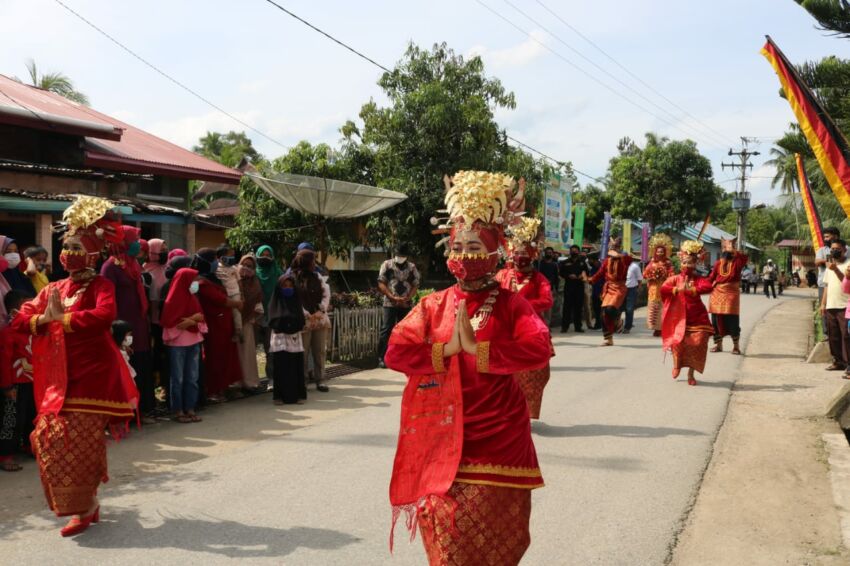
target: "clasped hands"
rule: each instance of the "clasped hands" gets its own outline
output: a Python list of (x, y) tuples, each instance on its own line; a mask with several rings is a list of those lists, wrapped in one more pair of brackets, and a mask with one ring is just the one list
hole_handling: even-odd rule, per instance
[(457, 354), (462, 351), (471, 354), (477, 354), (477, 343), (475, 337), (475, 333), (468, 314), (465, 300), (459, 301), (457, 314), (451, 338), (444, 348), (443, 354), (446, 358)]
[(197, 313), (189, 317), (184, 317), (175, 327), (181, 330), (185, 330), (194, 326), (203, 321), (204, 317), (202, 313)]
[(38, 324), (46, 324), (55, 321), (62, 321), (64, 317), (65, 311), (58, 289), (53, 288), (49, 294), (47, 306), (44, 313), (39, 316)]

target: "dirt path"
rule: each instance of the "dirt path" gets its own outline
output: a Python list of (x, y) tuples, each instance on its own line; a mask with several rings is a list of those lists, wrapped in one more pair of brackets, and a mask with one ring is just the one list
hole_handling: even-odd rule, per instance
[(672, 554), (672, 565), (845, 565), (850, 563), (850, 552), (842, 546), (838, 515), (833, 500), (822, 433), (836, 431), (836, 424), (822, 416), (826, 402), (842, 384), (841, 373), (824, 371), (824, 365), (803, 363), (811, 321), (811, 303), (802, 300), (785, 302), (769, 313), (757, 326), (751, 338), (739, 380), (734, 386), (727, 417), (719, 433), (711, 460), (695, 503)]

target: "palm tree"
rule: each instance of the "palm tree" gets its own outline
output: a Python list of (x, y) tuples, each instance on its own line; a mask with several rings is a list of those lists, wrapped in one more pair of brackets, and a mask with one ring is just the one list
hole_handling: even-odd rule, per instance
[(797, 172), (796, 161), (794, 153), (781, 146), (777, 146), (770, 149), (771, 159), (767, 160), (764, 164), (775, 168), (776, 172), (771, 182), (771, 188), (775, 188), (778, 186), (783, 194), (791, 194), (795, 191), (797, 180)]
[(89, 99), (85, 94), (75, 89), (72, 80), (65, 75), (59, 72), (53, 72), (39, 75), (35, 61), (31, 59), (27, 62), (26, 66), (29, 73), (31, 84), (36, 87), (58, 94), (68, 99), (83, 105), (89, 106)]

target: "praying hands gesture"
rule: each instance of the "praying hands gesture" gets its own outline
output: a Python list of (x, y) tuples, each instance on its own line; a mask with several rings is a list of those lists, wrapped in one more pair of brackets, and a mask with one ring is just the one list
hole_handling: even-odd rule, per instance
[(461, 300), (458, 305), (458, 309), (454, 327), (450, 341), (446, 345), (444, 351), (444, 356), (449, 357), (457, 354), (462, 351), (474, 355), (477, 351), (477, 344), (474, 331), (466, 307), (466, 300)]
[(38, 324), (46, 324), (55, 321), (60, 321), (64, 318), (65, 310), (59, 292), (57, 288), (53, 288), (50, 292), (48, 298), (48, 303), (44, 313), (38, 318)]

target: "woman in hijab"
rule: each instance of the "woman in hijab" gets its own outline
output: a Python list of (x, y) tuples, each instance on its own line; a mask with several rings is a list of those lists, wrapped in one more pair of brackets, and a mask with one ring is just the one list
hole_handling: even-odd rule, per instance
[(168, 252), (167, 257), (167, 261), (169, 262), (176, 257), (183, 256), (188, 256), (188, 253), (184, 250), (180, 248), (175, 248)]
[(21, 256), (17, 245), (13, 239), (5, 236), (0, 236), (0, 254), (8, 265), (2, 272), (2, 276), (11, 288), (24, 294), (28, 299), (36, 296), (36, 291), (29, 278), (19, 268), (21, 261)]
[(296, 282), (292, 275), (284, 275), (280, 278), (270, 301), (269, 312), (269, 327), (272, 331), (270, 351), (273, 352), (275, 372), (275, 384), (273, 396), (275, 405), (302, 403), (308, 397), (304, 377), (304, 351), (302, 339), (302, 332), (305, 326), (305, 314), (295, 288)]
[(197, 251), (192, 265), (200, 275), (198, 296), (204, 315), (208, 330), (204, 340), (204, 372), (207, 398), (213, 402), (221, 402), (229, 386), (242, 380), (237, 344), (233, 340), (234, 328), (231, 308), (242, 308), (242, 302), (228, 298), (226, 290), (215, 275), (217, 267), (216, 251), (211, 248), (203, 248)]
[(139, 228), (125, 225), (120, 227), (123, 237), (120, 242), (111, 244), (111, 255), (103, 265), (100, 274), (115, 285), (115, 299), (117, 307), (117, 318), (131, 324), (134, 342), (131, 364), (137, 374), (135, 378), (140, 395), (139, 409), (144, 424), (152, 424), (154, 421), (151, 414), (155, 408), (156, 403), (151, 361), (150, 327), (147, 315), (148, 309), (147, 293), (142, 280), (142, 269), (137, 260), (141, 249)]
[(250, 392), (256, 392), (259, 386), (259, 378), (257, 362), (255, 334), (254, 330), (257, 319), (263, 312), (262, 301), (263, 295), (261, 286), (256, 274), (256, 257), (252, 254), (247, 254), (241, 258), (237, 269), (239, 284), (243, 305), (241, 310), (242, 326), (242, 339), (239, 349), (239, 356), (243, 379), (243, 388)]
[(313, 364), (313, 376), (319, 392), (329, 392), (324, 376), (327, 331), (330, 327), (330, 321), (327, 312), (330, 301), (330, 289), (324, 278), (315, 272), (315, 253), (307, 248), (297, 253), (292, 263), (292, 272), (295, 276), (297, 292), (301, 303), (307, 313), (305, 329), (303, 335), (303, 342), (305, 354), (305, 380), (308, 374), (308, 361), (312, 356)]
[(151, 354), (153, 371), (159, 374), (159, 384), (165, 390), (169, 390), (169, 370), (170, 366), (162, 339), (162, 327), (160, 323), (160, 313), (166, 295), (162, 293), (162, 289), (166, 282), (165, 270), (167, 263), (168, 247), (164, 240), (158, 238), (154, 238), (147, 241), (147, 260), (143, 266), (144, 275), (148, 283), (148, 296), (150, 307), (150, 317), (152, 341), (152, 349)]
[[(259, 281), (263, 295), (262, 301), (264, 313), (268, 313), (269, 304), (278, 279), (283, 272), (276, 262), (273, 249), (268, 245), (263, 245), (256, 250), (257, 266), (256, 275)], [(270, 337), (267, 321), (267, 316), (263, 315), (257, 327), (257, 340), (262, 342), (266, 357), (265, 373), (269, 383), (273, 383), (273, 357), (269, 355)]]
[(182, 423), (197, 422), (201, 420), (195, 413), (198, 397), (199, 359), (200, 345), (203, 341), (203, 333), (207, 331), (202, 308), (196, 296), (200, 286), (196, 279), (199, 272), (190, 268), (183, 268), (178, 270), (174, 277), (162, 310), (160, 320), (162, 325), (164, 343), (169, 346), (170, 370), (171, 378), (170, 382), (169, 403), (177, 421)]

